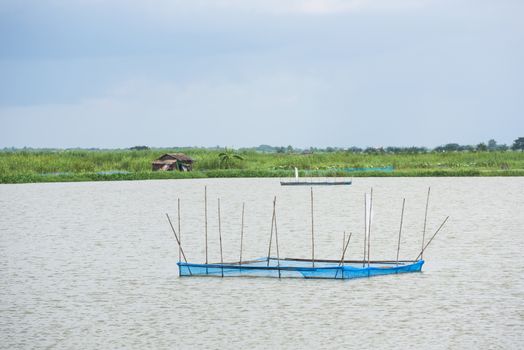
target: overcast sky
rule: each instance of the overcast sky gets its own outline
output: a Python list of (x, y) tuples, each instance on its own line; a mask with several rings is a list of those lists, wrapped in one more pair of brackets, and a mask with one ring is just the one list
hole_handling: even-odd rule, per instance
[(117, 148), (137, 145), (160, 146), (255, 146), (260, 144), (308, 146), (434, 146), (451, 142), (474, 144), (493, 138), (508, 145), (524, 133), (524, 0), (156, 0), (53, 0), (1, 0), (0, 5), (0, 147), (86, 147)]

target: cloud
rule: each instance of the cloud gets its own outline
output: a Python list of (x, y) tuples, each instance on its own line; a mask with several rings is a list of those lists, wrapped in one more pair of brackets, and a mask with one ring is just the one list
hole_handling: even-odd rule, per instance
[(422, 7), (428, 4), (428, 0), (417, 1), (411, 0), (393, 0), (389, 1), (385, 0), (376, 0), (372, 1), (368, 0), (351, 0), (347, 1), (341, 0), (307, 0), (303, 1), (293, 1), (280, 3), (280, 7), (284, 3), (283, 12), (313, 14), (328, 14), (351, 13), (371, 11), (394, 11), (405, 10)]
[[(164, 145), (211, 145), (228, 143), (231, 147), (268, 142), (278, 143), (280, 138), (296, 144), (303, 142), (297, 137), (286, 135), (296, 124), (302, 130), (302, 136), (315, 132), (307, 125), (313, 125), (314, 116), (319, 107), (314, 97), (325, 94), (325, 86), (312, 78), (281, 74), (271, 76), (257, 77), (248, 80), (235, 82), (219, 81), (195, 81), (183, 85), (167, 81), (156, 81), (137, 79), (123, 82), (100, 97), (85, 99), (76, 103), (7, 107), (0, 109), (0, 120), (3, 127), (0, 131), (1, 146), (94, 147), (128, 147), (133, 144)], [(247, 128), (255, 132), (236, 132)]]
[[(435, 0), (252, 0), (248, 1), (242, 0), (159, 0), (153, 1), (131, 0), (114, 0), (110, 1), (100, 0), (53, 0), (48, 3), (58, 9), (77, 8), (93, 8), (104, 9), (116, 7), (129, 11), (138, 11), (146, 15), (152, 15), (171, 16), (183, 13), (213, 13), (213, 11), (234, 12), (243, 12), (275, 15), (298, 14), (320, 15), (372, 11), (402, 11), (426, 6)], [(10, 6), (4, 4), (0, 9)], [(13, 2), (12, 6), (18, 6)]]
[[(256, 0), (252, 1), (234, 0), (225, 0), (213, 1), (201, 0), (192, 3), (197, 4), (199, 8), (214, 7), (228, 9), (276, 14), (294, 14), (298, 13), (309, 14), (329, 14), (353, 12), (359, 12), (369, 10), (373, 11), (388, 10), (402, 10), (412, 8), (417, 8), (427, 4), (430, 0)], [(178, 1), (178, 6), (185, 2)]]
[(521, 125), (522, 100), (519, 94), (523, 75), (521, 42), (523, 27), (516, 7), (496, 6), (487, 0), (481, 0), (472, 13), (473, 1), (397, 0), (257, 0), (247, 1), (233, 0), (153, 1), (125, 0), (103, 1), (56, 0), (52, 3), (23, 6), (13, 2), (14, 16), (4, 16), (3, 52), (0, 56), (0, 69), (3, 78), (0, 84), (0, 146), (68, 146), (126, 147), (134, 144), (165, 145), (222, 145), (291, 144), (296, 146), (398, 144), (437, 145), (446, 141), (479, 142), (481, 134), (502, 141), (514, 137), (512, 130)]

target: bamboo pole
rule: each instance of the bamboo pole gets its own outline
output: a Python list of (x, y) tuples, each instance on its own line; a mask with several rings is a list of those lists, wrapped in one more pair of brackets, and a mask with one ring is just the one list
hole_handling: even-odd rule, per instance
[[(344, 279), (343, 268), (345, 254), (349, 244), (352, 235), (351, 231), (350, 233), (347, 242), (343, 250), (341, 259), (338, 266), (342, 266), (342, 279)], [(338, 268), (335, 275), (335, 279), (337, 278), (338, 274)], [(344, 233), (344, 238), (345, 236), (345, 231)]]
[[(346, 234), (344, 230), (343, 234), (343, 238), (342, 251), (342, 256), (344, 256), (344, 250), (345, 246)], [(342, 266), (344, 265), (343, 260), (342, 258)]]
[(345, 245), (345, 239), (346, 241), (345, 234), (345, 230), (343, 233), (342, 249), (341, 252), (343, 253)]
[(312, 251), (312, 267), (315, 267), (315, 259), (314, 261), (315, 251), (314, 232), (314, 204), (313, 189), (312, 187), (310, 188), (311, 192), (311, 227)]
[(208, 262), (208, 224), (207, 205), (207, 186), (205, 186), (204, 201), (204, 207), (205, 227), (205, 263), (207, 266)]
[[(347, 249), (352, 235), (352, 232), (350, 232), (348, 239), (346, 243), (342, 254), (341, 261), (339, 262), (339, 266), (343, 265), (344, 264), (344, 260)], [(344, 235), (345, 237), (345, 233), (344, 231)]]
[(243, 242), (244, 224), (244, 215), (245, 203), (243, 203), (242, 206), (241, 225), (241, 230), (240, 249), (240, 254), (239, 265), (242, 265), (242, 260)]
[(423, 231), (422, 243), (421, 254), (421, 259), (423, 259), (423, 254), (425, 242), (425, 236), (427, 219), (427, 215), (429, 202), (430, 192), (430, 187), (428, 187), (427, 199), (426, 202), (425, 213)]
[(432, 241), (433, 239), (436, 235), (441, 229), (447, 221), (449, 218), (449, 216), (448, 215), (431, 238), (420, 253), (419, 254), (415, 260), (419, 260), (419, 258), (422, 259), (422, 251), (426, 249)]
[[(177, 201), (177, 214), (178, 228), (178, 232), (180, 243), (181, 241), (181, 224), (180, 219), (181, 221), (180, 214), (180, 198), (178, 198)], [(180, 245), (179, 248), (179, 261), (181, 261), (181, 254)]]
[(269, 266), (270, 260), (271, 249), (273, 232), (274, 225), (275, 219), (275, 208), (273, 205), (273, 210), (272, 214), (271, 225), (270, 236), (269, 245), (267, 259), (267, 266)]
[[(391, 264), (392, 265), (396, 264), (396, 259), (391, 259), (393, 260), (371, 260), (371, 263), (387, 264)], [(312, 260), (309, 258), (281, 258), (281, 260), (292, 261), (309, 262)], [(338, 263), (341, 261), (338, 258), (336, 259), (318, 259), (314, 260), (317, 262)], [(358, 264), (363, 263), (363, 261), (362, 260), (349, 260), (345, 259), (343, 263), (353, 263)], [(401, 262), (411, 263), (415, 263), (418, 261), (416, 260), (399, 260), (399, 264)], [(367, 262), (368, 261), (364, 261), (366, 264)]]
[(403, 220), (405, 204), (405, 197), (403, 200), (402, 207), (400, 224), (398, 240), (397, 252), (396, 259), (396, 265), (398, 266), (399, 259), (399, 255), (401, 240), (401, 233), (403, 224)]
[(276, 195), (273, 202), (274, 212), (274, 216), (275, 236), (276, 241), (277, 261), (277, 265), (279, 279), (280, 277), (281, 279), (280, 263), (279, 247), (278, 240), (277, 219), (276, 216)]
[(367, 200), (366, 193), (364, 193), (364, 241), (363, 260), (363, 267), (365, 266), (366, 256), (367, 236)]
[(368, 263), (368, 269), (370, 265), (370, 244), (371, 232), (372, 214), (373, 194), (373, 188), (371, 188), (370, 197), (370, 207), (368, 221), (369, 219), (368, 228), (368, 237), (367, 241), (368, 247), (367, 245)]
[(221, 266), (221, 277), (224, 277), (223, 257), (222, 239), (221, 228), (221, 219), (220, 202), (220, 198), (218, 198), (218, 220), (219, 236), (220, 248)]
[[(173, 225), (168, 214), (166, 212), (166, 216), (168, 220), (168, 221), (173, 232), (178, 245), (183, 258), (186, 264), (188, 263), (187, 259), (183, 250), (179, 239), (177, 235)], [(188, 265), (188, 270), (191, 276), (192, 273)]]

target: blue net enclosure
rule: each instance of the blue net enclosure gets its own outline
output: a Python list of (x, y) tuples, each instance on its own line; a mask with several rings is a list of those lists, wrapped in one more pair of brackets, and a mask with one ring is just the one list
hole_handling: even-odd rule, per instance
[[(267, 256), (253, 260), (242, 261), (244, 222), (244, 202), (242, 206), (240, 248), (239, 262), (230, 262), (224, 263), (223, 256), (220, 202), (220, 197), (217, 201), (218, 227), (220, 250), (220, 263), (208, 263), (207, 218), (207, 191), (205, 187), (204, 194), (205, 212), (205, 263), (193, 263), (189, 262), (180, 243), (180, 238), (168, 214), (166, 216), (179, 248), (179, 276), (184, 277), (194, 276), (217, 277), (261, 277), (323, 279), (335, 279), (342, 280), (403, 273), (420, 272), (424, 263), (423, 253), (447, 221), (449, 216), (445, 218), (439, 227), (427, 241), (425, 236), (426, 232), (427, 211), (429, 202), (430, 188), (427, 195), (421, 249), (417, 257), (412, 260), (403, 260), (399, 259), (405, 200), (403, 198), (398, 236), (396, 260), (371, 260), (370, 256), (372, 236), (371, 232), (373, 212), (373, 188), (371, 190), (368, 202), (366, 193), (364, 199), (364, 247), (362, 260), (348, 260), (346, 253), (352, 236), (352, 231), (347, 237), (344, 231), (341, 258), (337, 260), (315, 259), (315, 240), (313, 187), (310, 192), (311, 232), (311, 259), (291, 258), (282, 258), (279, 253), (279, 246), (276, 213), (276, 195), (273, 201), (273, 209)], [(273, 240), (275, 241), (276, 257), (272, 254)]]
[(232, 263), (200, 264), (178, 262), (180, 276), (204, 276), (227, 277), (265, 277), (288, 278), (335, 279), (350, 279), (390, 274), (394, 274), (414, 272), (420, 272), (424, 262), (423, 260), (413, 261), (373, 261), (369, 263), (360, 261), (349, 261), (341, 262), (322, 260), (316, 260), (313, 265), (312, 260), (286, 258), (286, 259), (262, 258), (249, 261)]

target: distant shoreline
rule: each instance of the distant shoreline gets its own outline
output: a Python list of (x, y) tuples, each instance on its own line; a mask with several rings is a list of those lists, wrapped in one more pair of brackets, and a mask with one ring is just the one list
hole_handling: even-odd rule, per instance
[[(151, 171), (151, 162), (163, 153), (179, 151), (177, 150), (164, 150), (64, 151), (32, 151), (0, 152), (0, 183), (80, 182), (85, 181), (120, 181), (166, 179), (237, 178), (282, 178), (294, 176), (294, 168), (298, 167), (300, 178), (321, 177), (439, 177), (490, 176), (524, 176), (524, 152), (459, 152), (439, 153), (435, 152), (395, 154), (387, 153), (374, 154), (341, 152), (323, 152), (308, 154), (280, 153), (238, 152), (242, 159), (235, 159), (225, 165), (219, 158), (220, 150), (183, 149), (183, 152), (195, 160), (194, 170), (189, 172), (171, 171)], [(379, 168), (393, 166), (394, 171), (347, 171), (348, 168)]]
[[(84, 173), (57, 175), (32, 174), (24, 175), (4, 175), (0, 176), (0, 184), (43, 183), (70, 182), (113, 181), (159, 180), (174, 179), (239, 178), (292, 178), (292, 172), (240, 171), (213, 171), (209, 173), (198, 171), (184, 173), (174, 172), (153, 172), (121, 174), (112, 174)], [(300, 181), (306, 181), (310, 178), (319, 178), (324, 177), (328, 178), (377, 177), (388, 177), (392, 178), (407, 177), (507, 177), (524, 176), (524, 169), (517, 170), (483, 170), (455, 171), (451, 170), (421, 171), (396, 171), (392, 173), (370, 172), (357, 172), (342, 176), (331, 175), (321, 176), (301, 177)]]

